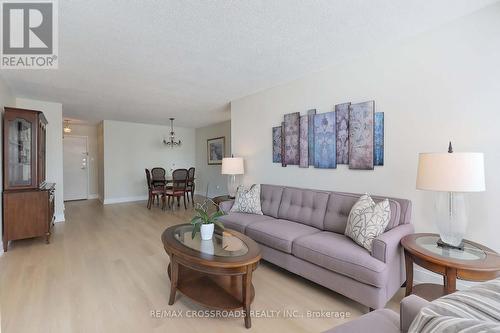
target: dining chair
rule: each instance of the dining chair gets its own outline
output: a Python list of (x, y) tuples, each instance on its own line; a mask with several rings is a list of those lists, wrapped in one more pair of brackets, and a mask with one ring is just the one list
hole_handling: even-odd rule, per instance
[(159, 205), (161, 195), (163, 197), (164, 187), (160, 185), (153, 185), (153, 183), (150, 171), (146, 168), (145, 169), (146, 176), (148, 191), (148, 198), (147, 209), (151, 209), (152, 204), (154, 204), (155, 197), (157, 200), (157, 204)]
[(151, 169), (152, 182), (153, 186), (155, 186), (160, 185), (165, 186), (167, 181), (166, 180), (166, 172), (164, 168), (160, 167), (155, 167)]
[(193, 207), (194, 205), (194, 201), (195, 181), (195, 169), (196, 168), (192, 167), (188, 169), (188, 179), (186, 191), (188, 192), (187, 198), (189, 203), (189, 192), (191, 195), (191, 200)]
[(169, 208), (172, 207), (170, 203), (171, 199), (173, 199), (175, 203), (175, 198), (177, 198), (177, 206), (180, 207), (180, 199), (182, 196), (185, 209), (187, 209), (186, 200), (186, 191), (188, 180), (188, 169), (177, 169), (172, 172), (171, 188), (166, 188), (162, 197), (163, 202), (162, 207), (164, 210), (167, 203)]

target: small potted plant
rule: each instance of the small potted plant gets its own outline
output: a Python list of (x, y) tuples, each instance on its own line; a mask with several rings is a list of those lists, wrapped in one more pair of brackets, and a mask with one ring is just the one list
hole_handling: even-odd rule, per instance
[(223, 211), (219, 210), (211, 214), (208, 213), (208, 203), (211, 203), (217, 206), (212, 200), (207, 199), (201, 204), (196, 204), (195, 210), (197, 214), (191, 219), (191, 224), (193, 225), (192, 238), (194, 238), (197, 232), (201, 232), (201, 240), (211, 240), (214, 232), (214, 225), (217, 225), (219, 228), (224, 229), (224, 226), (222, 222), (218, 220), (220, 216), (226, 215)]

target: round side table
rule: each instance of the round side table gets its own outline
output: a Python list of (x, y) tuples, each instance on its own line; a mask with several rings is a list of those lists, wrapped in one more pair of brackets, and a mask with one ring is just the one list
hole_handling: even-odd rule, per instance
[[(464, 250), (440, 247), (436, 244), (440, 235), (428, 233), (418, 233), (405, 236), (401, 241), (405, 253), (406, 281), (406, 295), (415, 294), (430, 301), (438, 298), (444, 295), (452, 293), (456, 291), (456, 279), (475, 281), (486, 281), (500, 276), (500, 255), (491, 249), (468, 240), (464, 240)], [(426, 269), (443, 276), (443, 285), (432, 284), (428, 283), (413, 286), (413, 265), (414, 263)]]

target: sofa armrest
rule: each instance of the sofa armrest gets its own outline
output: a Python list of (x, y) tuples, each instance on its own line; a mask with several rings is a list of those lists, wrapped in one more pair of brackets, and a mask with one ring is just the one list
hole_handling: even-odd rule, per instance
[(426, 300), (415, 295), (409, 295), (402, 300), (400, 306), (400, 318), (401, 332), (406, 333), (410, 326), (413, 321), (422, 308), (426, 306), (430, 303)]
[(372, 247), (371, 255), (376, 258), (382, 261), (387, 263), (396, 255), (399, 250), (400, 242), (403, 237), (414, 232), (414, 227), (410, 224), (403, 224), (397, 226), (382, 234), (373, 240)]
[(228, 200), (219, 203), (219, 209), (225, 213), (229, 213), (229, 212), (233, 205), (234, 204), (234, 200)]

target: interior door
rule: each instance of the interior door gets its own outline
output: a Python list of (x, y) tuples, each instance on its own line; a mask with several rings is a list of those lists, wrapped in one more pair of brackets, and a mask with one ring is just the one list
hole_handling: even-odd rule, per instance
[(88, 199), (88, 162), (87, 137), (73, 136), (65, 135), (63, 141), (63, 164), (64, 172), (63, 176), (64, 182), (64, 201)]

